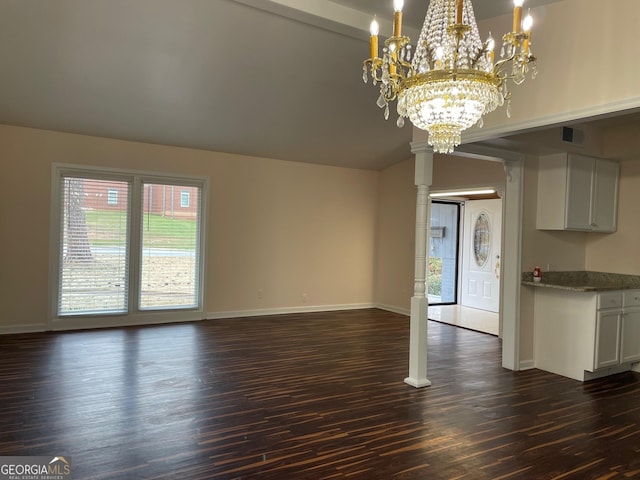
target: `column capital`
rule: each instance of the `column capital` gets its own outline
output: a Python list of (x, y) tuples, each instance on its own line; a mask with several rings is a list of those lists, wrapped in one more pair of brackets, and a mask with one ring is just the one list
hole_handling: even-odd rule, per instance
[(431, 186), (433, 179), (433, 162), (434, 154), (432, 148), (425, 142), (420, 142), (419, 144), (415, 143), (411, 143), (412, 151), (415, 155), (415, 171), (414, 184), (417, 186), (422, 185)]
[[(522, 168), (523, 164), (523, 159), (504, 159), (504, 168), (508, 183), (513, 181), (514, 171)], [(517, 172), (516, 175), (520, 175)]]
[(412, 153), (416, 154), (421, 153), (429, 153), (433, 154), (434, 152), (432, 146), (426, 141), (420, 141), (418, 142), (411, 142), (410, 144)]

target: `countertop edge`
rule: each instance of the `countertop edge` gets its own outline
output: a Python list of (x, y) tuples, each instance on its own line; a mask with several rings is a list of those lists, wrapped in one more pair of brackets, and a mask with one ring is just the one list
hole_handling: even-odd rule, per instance
[(608, 291), (630, 289), (632, 288), (616, 287), (608, 287), (600, 286), (602, 287), (590, 286), (573, 286), (557, 284), (541, 282), (526, 281), (522, 281), (521, 284), (535, 287), (540, 288), (550, 288), (570, 291), (579, 292), (589, 292)]
[(523, 272), (521, 280), (521, 284), (538, 288), (549, 288), (574, 292), (600, 292), (630, 290), (640, 290), (640, 276), (634, 275), (592, 271), (552, 271), (548, 272), (543, 272), (541, 282), (534, 282), (532, 272)]

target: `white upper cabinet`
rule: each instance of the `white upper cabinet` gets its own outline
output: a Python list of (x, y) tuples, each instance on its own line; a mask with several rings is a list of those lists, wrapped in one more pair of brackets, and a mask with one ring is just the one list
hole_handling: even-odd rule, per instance
[(594, 173), (594, 187), (593, 191), (595, 196), (592, 201), (592, 212), (591, 225), (594, 227), (594, 231), (607, 232), (615, 232), (617, 228), (617, 208), (619, 176), (619, 164), (617, 161), (594, 159), (595, 168)]
[(601, 159), (574, 154), (561, 153), (540, 157), (538, 176), (537, 218), (536, 228), (543, 230), (565, 230), (599, 232), (614, 232), (617, 227), (617, 205), (619, 174), (619, 165), (616, 161)]

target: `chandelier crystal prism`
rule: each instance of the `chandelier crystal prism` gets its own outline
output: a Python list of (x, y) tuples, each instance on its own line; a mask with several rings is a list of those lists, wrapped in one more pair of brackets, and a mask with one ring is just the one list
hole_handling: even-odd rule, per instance
[(375, 18), (371, 25), (370, 56), (363, 64), (363, 80), (367, 84), (370, 75), (374, 86), (379, 85), (380, 94), (376, 104), (384, 110), (385, 119), (389, 118), (389, 104), (395, 101), (397, 105), (398, 127), (402, 127), (406, 117), (417, 127), (429, 133), (429, 143), (437, 153), (450, 153), (460, 144), (462, 132), (476, 124), (482, 126), (483, 116), (506, 103), (507, 117), (511, 115), (510, 101), (511, 95), (507, 87), (508, 79), (520, 85), (529, 71), (534, 79), (537, 73), (535, 59), (531, 52), (531, 29), (533, 21), (530, 14), (522, 18), (524, 0), (514, 0), (513, 31), (505, 34), (499, 60), (495, 61), (495, 42), (491, 35), (483, 42), (479, 34), (471, 0), (431, 0), (416, 47), (412, 49), (409, 38), (402, 35), (402, 18), (403, 0), (394, 0), (393, 35), (384, 42), (383, 55), (379, 58), (378, 23)]

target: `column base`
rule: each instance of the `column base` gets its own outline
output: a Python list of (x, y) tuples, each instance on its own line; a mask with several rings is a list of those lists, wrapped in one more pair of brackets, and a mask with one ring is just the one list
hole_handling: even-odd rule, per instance
[(409, 377), (408, 377), (404, 379), (405, 383), (416, 388), (420, 388), (430, 386), (431, 382), (427, 379), (426, 378), (420, 380)]

